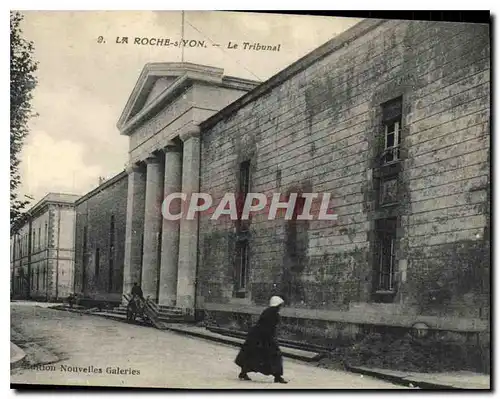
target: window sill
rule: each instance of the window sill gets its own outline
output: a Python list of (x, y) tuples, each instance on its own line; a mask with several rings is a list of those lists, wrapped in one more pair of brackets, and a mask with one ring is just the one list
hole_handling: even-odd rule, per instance
[(396, 293), (396, 291), (394, 290), (378, 290), (374, 292), (376, 293), (374, 294), (379, 295), (395, 295)]
[(402, 160), (399, 158), (394, 160), (386, 162), (381, 161), (380, 164), (382, 166), (387, 166), (395, 164), (401, 163)]
[(392, 202), (388, 203), (381, 203), (380, 202), (379, 207), (391, 207), (396, 206), (400, 203), (398, 202)]

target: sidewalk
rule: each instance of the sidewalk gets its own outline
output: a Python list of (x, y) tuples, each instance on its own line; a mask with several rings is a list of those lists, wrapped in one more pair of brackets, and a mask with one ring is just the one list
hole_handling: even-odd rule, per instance
[(19, 347), (15, 344), (11, 342), (10, 343), (10, 355), (11, 359), (10, 362), (11, 368), (14, 368), (18, 366), (22, 363), (26, 356), (26, 353)]
[[(231, 337), (212, 332), (203, 327), (192, 325), (176, 323), (159, 323), (162, 331), (164, 330), (209, 340), (228, 345), (240, 347), (243, 344), (244, 340), (240, 338)], [(284, 356), (294, 359), (309, 362), (317, 360), (319, 358), (319, 354), (315, 352), (311, 352), (292, 348), (280, 347)], [(61, 307), (53, 307), (53, 309), (85, 314), (97, 316), (124, 322), (127, 323), (126, 316), (115, 314), (102, 311), (95, 311), (91, 312)], [(143, 324), (139, 322), (136, 323), (140, 325)]]
[[(350, 372), (373, 377), (407, 387), (412, 387), (426, 389), (436, 389), (459, 390), (466, 389), (475, 390), (479, 389), (484, 390), (490, 389), (490, 376), (482, 374), (464, 371), (458, 372), (432, 373), (400, 372), (400, 371), (374, 368), (349, 366), (345, 368)], [(162, 327), (161, 329), (185, 335), (217, 342), (228, 345), (240, 347), (243, 343), (245, 339), (220, 334), (210, 331), (206, 328), (193, 325), (176, 323), (161, 323)], [(281, 346), (283, 356), (297, 360), (308, 362), (318, 361), (322, 354)], [(95, 312), (84, 312), (93, 315), (113, 319), (118, 321), (127, 322), (125, 316), (103, 312)], [(56, 307), (55, 309), (64, 310), (79, 313), (85, 313), (80, 310)]]
[(358, 373), (392, 382), (397, 384), (416, 387), (426, 389), (436, 389), (459, 390), (465, 389), (474, 390), (486, 390), (490, 389), (490, 376), (488, 375), (465, 371), (452, 372), (432, 373), (404, 372), (393, 370), (374, 368), (349, 366), (347, 369), (352, 372)]
[(14, 303), (19, 306), (31, 306), (47, 308), (51, 308), (55, 306), (59, 306), (62, 304), (60, 303), (47, 302), (43, 302), (24, 300), (11, 300), (11, 303)]
[[(458, 372), (432, 373), (424, 373), (402, 372), (391, 370), (379, 369), (375, 369), (364, 367), (347, 367), (348, 371), (385, 380), (400, 385), (426, 389), (490, 389), (490, 376), (477, 373), (464, 371)], [(241, 346), (244, 340), (240, 338), (231, 337), (215, 333), (208, 330), (206, 328), (180, 324), (166, 324), (165, 329), (176, 332), (232, 345)], [(281, 350), (284, 356), (308, 362), (312, 362), (319, 359), (320, 354), (297, 349), (288, 348), (282, 346)]]

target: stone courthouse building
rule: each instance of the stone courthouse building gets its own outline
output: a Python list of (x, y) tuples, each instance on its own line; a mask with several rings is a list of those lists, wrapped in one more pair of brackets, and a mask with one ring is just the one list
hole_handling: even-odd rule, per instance
[[(469, 332), (488, 330), (490, 295), (490, 54), (489, 26), (484, 25), (392, 20), (365, 20), (318, 48), (263, 83), (224, 76), (222, 69), (186, 63), (146, 64), (118, 122), (119, 130), (130, 138), (128, 169), (77, 201), (75, 289), (85, 296), (117, 302), (130, 291), (134, 281), (140, 283), (145, 294), (160, 306), (174, 307), (221, 324), (245, 326), (266, 304), (273, 293), (285, 296), (284, 329), (292, 332), (329, 337), (356, 333), (366, 324), (407, 327), (424, 322), (429, 328)], [(217, 203), (225, 193), (330, 193), (337, 221), (269, 219), (256, 214), (250, 221), (212, 220), (206, 213), (194, 220), (168, 221), (162, 218), (161, 205), (165, 195), (174, 192), (209, 192)]]

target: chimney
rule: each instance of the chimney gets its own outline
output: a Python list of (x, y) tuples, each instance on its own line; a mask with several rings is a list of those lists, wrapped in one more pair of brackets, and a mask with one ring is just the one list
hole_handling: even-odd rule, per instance
[(106, 178), (101, 176), (99, 176), (99, 186), (105, 182), (106, 180)]

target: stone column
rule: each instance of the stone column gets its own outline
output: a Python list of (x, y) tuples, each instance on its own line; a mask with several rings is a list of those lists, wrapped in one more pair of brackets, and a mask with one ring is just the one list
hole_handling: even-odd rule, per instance
[[(161, 266), (160, 272), (159, 295), (159, 305), (174, 306), (176, 302), (177, 284), (177, 273), (179, 254), (179, 220), (170, 220), (163, 218), (162, 229)], [(172, 193), (180, 193), (182, 186), (182, 159), (181, 148), (171, 142), (164, 148), (165, 156), (164, 197)], [(170, 213), (177, 214), (181, 211), (180, 200), (174, 200), (169, 207)]]
[(163, 168), (160, 159), (154, 155), (145, 160), (147, 166), (144, 223), (144, 249), (142, 267), (142, 289), (145, 298), (149, 296), (152, 301), (157, 301), (159, 266), (160, 244), (160, 236), (162, 219), (161, 210), (161, 206), (163, 198)]
[(185, 309), (193, 309), (195, 304), (195, 286), (197, 264), (198, 242), (198, 215), (196, 215), (194, 220), (186, 220), (186, 216), (187, 208), (191, 193), (199, 192), (200, 145), (200, 132), (199, 127), (195, 126), (188, 131), (179, 136), (183, 142), (182, 190), (187, 196), (187, 201), (183, 203), (183, 216), (180, 222), (179, 256), (178, 267), (177, 297), (176, 306)]
[(144, 211), (144, 197), (146, 186), (146, 175), (144, 169), (135, 164), (127, 167), (128, 179), (127, 207), (125, 237), (124, 269), (123, 276), (123, 294), (130, 294), (134, 282), (140, 283), (141, 279), (142, 245), (143, 223)]

